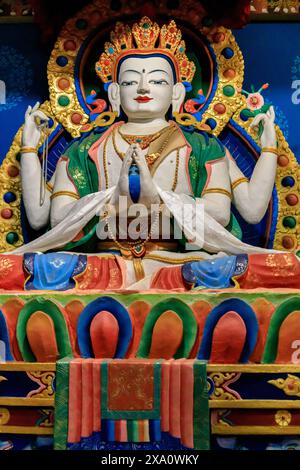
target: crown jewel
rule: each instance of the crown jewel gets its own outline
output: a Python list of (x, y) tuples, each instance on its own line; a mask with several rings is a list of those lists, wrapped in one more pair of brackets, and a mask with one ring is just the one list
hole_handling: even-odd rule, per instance
[(116, 73), (118, 62), (122, 57), (139, 52), (144, 54), (157, 52), (166, 55), (173, 61), (177, 75), (177, 80), (183, 82), (191, 82), (193, 78), (196, 68), (194, 63), (189, 60), (185, 52), (185, 43), (181, 38), (181, 33), (173, 19), (168, 25), (163, 25), (161, 29), (157, 23), (153, 22), (147, 17), (143, 17), (139, 23), (135, 23), (132, 28), (120, 22), (116, 23), (115, 29), (111, 33), (111, 42), (105, 42), (105, 52), (102, 53), (99, 60), (96, 64), (96, 73), (104, 83), (116, 81)]

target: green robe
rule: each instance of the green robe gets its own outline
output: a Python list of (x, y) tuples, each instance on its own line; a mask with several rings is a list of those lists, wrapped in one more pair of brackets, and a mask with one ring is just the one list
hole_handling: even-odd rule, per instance
[[(192, 148), (188, 166), (192, 190), (194, 198), (200, 198), (207, 180), (207, 176), (206, 163), (220, 159), (225, 156), (225, 148), (219, 140), (214, 136), (197, 131), (189, 132), (182, 130), (183, 135)], [(64, 154), (69, 160), (68, 165), (68, 173), (78, 191), (79, 196), (83, 197), (99, 190), (98, 172), (95, 163), (89, 156), (88, 152), (91, 147), (103, 134), (92, 131), (87, 137), (74, 141), (68, 148)], [(88, 253), (95, 252), (97, 240), (96, 229), (99, 218), (95, 217), (84, 227), (84, 235), (79, 241), (69, 243), (62, 249), (76, 251), (77, 246), (80, 251)], [(241, 239), (242, 233), (238, 223), (232, 213), (229, 225), (226, 228), (237, 237)]]

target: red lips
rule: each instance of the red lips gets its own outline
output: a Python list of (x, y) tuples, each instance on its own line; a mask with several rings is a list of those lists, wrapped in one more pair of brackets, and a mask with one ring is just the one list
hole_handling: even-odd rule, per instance
[(137, 96), (139, 97), (135, 98), (135, 102), (136, 101), (140, 103), (146, 103), (152, 100), (152, 98), (145, 96)]

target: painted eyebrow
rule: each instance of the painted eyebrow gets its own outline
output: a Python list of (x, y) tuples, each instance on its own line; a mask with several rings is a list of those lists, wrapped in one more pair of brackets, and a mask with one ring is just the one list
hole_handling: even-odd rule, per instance
[(133, 72), (138, 74), (142, 74), (141, 73), (135, 70), (129, 70), (131, 69), (127, 70), (126, 69), (123, 73), (122, 71), (122, 75), (128, 72)]
[[(156, 70), (153, 70), (147, 73), (162, 72), (164, 73), (167, 74), (169, 73), (164, 70), (158, 69), (154, 69)], [(142, 73), (140, 72), (135, 70), (127, 69), (129, 70), (125, 70), (123, 73), (123, 74), (127, 72), (133, 72), (138, 74)]]
[(156, 69), (151, 71), (148, 73), (161, 72), (162, 72), (168, 75), (168, 74), (169, 73), (164, 70), (158, 69)]

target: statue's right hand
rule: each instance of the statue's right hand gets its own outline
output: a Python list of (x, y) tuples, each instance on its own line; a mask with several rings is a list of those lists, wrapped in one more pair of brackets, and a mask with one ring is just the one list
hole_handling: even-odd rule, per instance
[(49, 121), (49, 118), (43, 112), (39, 110), (40, 103), (38, 101), (33, 108), (30, 105), (27, 109), (25, 116), (25, 122), (22, 135), (22, 145), (28, 147), (32, 147), (37, 148), (40, 140), (41, 135), (41, 131), (38, 124), (37, 125), (36, 118), (42, 119), (40, 120), (45, 121)]
[(134, 149), (132, 144), (128, 149), (125, 155), (121, 169), (119, 179), (117, 185), (116, 190), (112, 198), (111, 202), (118, 206), (119, 202), (118, 198), (121, 196), (128, 198), (128, 203), (132, 202), (131, 200), (129, 186), (129, 171), (131, 164), (132, 166)]

